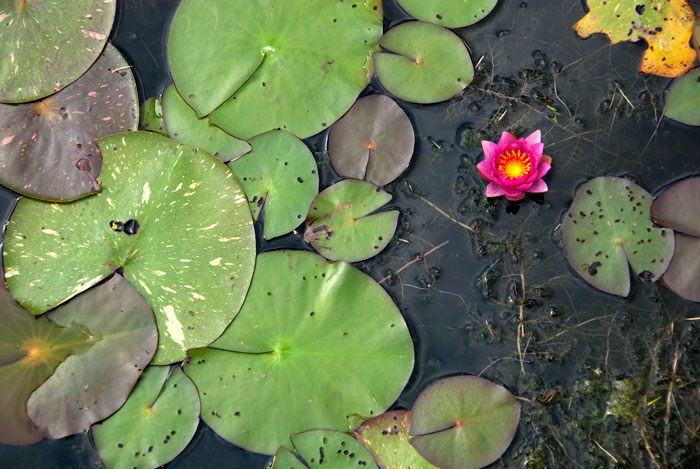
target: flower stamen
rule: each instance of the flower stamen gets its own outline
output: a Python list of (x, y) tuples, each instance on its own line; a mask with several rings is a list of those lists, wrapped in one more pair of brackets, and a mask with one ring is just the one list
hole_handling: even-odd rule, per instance
[(498, 170), (502, 176), (509, 180), (511, 180), (529, 175), (531, 170), (532, 164), (530, 156), (518, 149), (504, 151), (504, 152), (499, 155), (498, 164)]

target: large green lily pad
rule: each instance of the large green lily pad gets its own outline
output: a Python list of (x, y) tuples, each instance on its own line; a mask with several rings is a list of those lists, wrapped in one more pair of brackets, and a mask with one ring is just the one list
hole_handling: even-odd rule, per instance
[(570, 263), (576, 272), (587, 281), (600, 290), (622, 296), (627, 296), (630, 288), (629, 262), (634, 272), (646, 281), (656, 281), (667, 269), (674, 252), (674, 238), (672, 230), (656, 228), (650, 217), (652, 198), (647, 191), (626, 179), (611, 177), (599, 177), (588, 182), (579, 188), (563, 222), (565, 248)]
[(369, 0), (360, 2), (317, 0), (184, 0), (175, 13), (168, 39), (168, 54), (172, 75), (182, 97), (196, 110), (199, 118), (211, 113), (210, 121), (238, 138), (248, 139), (269, 130), (280, 128), (303, 138), (315, 134), (329, 126), (351, 106), (371, 75), (370, 56), (377, 48), (377, 41), (382, 31), (381, 0)]
[(461, 38), (449, 30), (430, 23), (411, 21), (390, 29), (379, 41), (380, 45), (389, 51), (374, 54), (377, 75), (385, 88), (393, 95), (404, 100), (419, 103), (433, 103), (447, 100), (462, 91), (473, 79), (474, 71), (470, 56)]
[(274, 454), (280, 445), (291, 448), (290, 435), (315, 428), (350, 430), (352, 426), (348, 417), (354, 414), (367, 416), (378, 415), (394, 402), (408, 380), (413, 367), (413, 344), (404, 320), (386, 292), (364, 273), (344, 262), (331, 263), (319, 256), (305, 251), (273, 251), (259, 255), (250, 290), (240, 314), (219, 339), (208, 348), (191, 350), (186, 372), (196, 384), (202, 400), (202, 419), (221, 436), (239, 446), (255, 452)]
[(242, 303), (251, 278), (255, 259), (253, 224), (244, 193), (227, 167), (213, 156), (201, 150), (184, 146), (153, 132), (131, 132), (102, 138), (99, 144), (104, 156), (101, 192), (68, 205), (50, 204), (24, 199), (19, 202), (10, 221), (4, 246), (6, 277), (11, 291), (17, 300), (35, 314), (45, 311), (86, 289), (122, 266), (125, 276), (147, 300), (154, 310), (160, 334), (155, 364), (165, 364), (183, 360), (186, 349), (209, 344), (228, 326)]
[(183, 451), (194, 435), (199, 423), (200, 403), (196, 387), (180, 368), (158, 367), (150, 366), (145, 370), (125, 404), (116, 413), (100, 424), (92, 427), (92, 435), (99, 455), (108, 467), (154, 468), (167, 463)]
[(162, 109), (164, 122), (167, 132), (171, 138), (181, 143), (202, 148), (215, 156), (224, 162), (230, 161), (250, 151), (251, 147), (249, 143), (231, 136), (219, 128), (210, 124), (206, 118), (198, 118), (196, 113), (179, 94), (174, 84), (169, 84), (163, 93), (162, 100)]
[(410, 412), (399, 410), (386, 412), (365, 422), (353, 433), (356, 439), (370, 452), (381, 469), (407, 468), (416, 469), (437, 469), (434, 465), (426, 461), (410, 443)]
[(666, 97), (664, 115), (667, 117), (688, 125), (700, 126), (700, 70), (694, 70), (675, 80)]
[(151, 309), (135, 289), (118, 274), (111, 279), (64, 304), (42, 317), (36, 318), (16, 304), (7, 290), (0, 288), (0, 384), (3, 391), (0, 400), (0, 414), (3, 423), (0, 427), (0, 442), (12, 444), (30, 444), (45, 436), (56, 438), (84, 431), (92, 424), (110, 415), (124, 403), (138, 377), (151, 359), (156, 349), (157, 333)]
[(90, 67), (102, 51), (112, 27), (116, 9), (116, 0), (72, 0), (68, 8), (64, 0), (0, 0), (0, 102), (27, 102), (50, 95), (72, 83)]
[(96, 141), (103, 136), (120, 132), (135, 130), (138, 124), (138, 97), (133, 75), (125, 60), (115, 48), (108, 45), (98, 60), (87, 72), (71, 85), (54, 95), (40, 101), (18, 105), (0, 103), (0, 183), (23, 195), (50, 200), (72, 200), (97, 191), (100, 187), (96, 180), (101, 170), (102, 157)]
[(350, 435), (339, 431), (320, 429), (316, 429), (293, 435), (291, 438), (296, 448), (311, 469), (327, 468), (342, 469), (370, 468), (376, 466), (371, 454)]
[(247, 195), (253, 217), (257, 220), (264, 206), (264, 238), (269, 239), (288, 233), (303, 222), (311, 203), (318, 192), (319, 181), (315, 159), (306, 145), (294, 135), (284, 131), (271, 131), (253, 138), (251, 142), (253, 149), (250, 153), (228, 164), (230, 168), (236, 175)]
[(455, 376), (434, 382), (423, 391), (416, 400), (411, 411), (411, 443), (426, 460), (443, 469), (475, 469), (487, 466), (499, 458), (508, 447), (517, 429), (520, 412), (520, 405), (513, 395), (500, 385), (476, 376)]
[(327, 259), (354, 262), (370, 258), (384, 249), (391, 239), (396, 229), (399, 212), (395, 210), (371, 214), (391, 200), (391, 195), (370, 183), (356, 180), (344, 180), (333, 185), (321, 192), (313, 201), (306, 219), (306, 230), (303, 238)]
[(420, 20), (437, 24), (447, 28), (457, 28), (467, 26), (476, 23), (488, 15), (495, 7), (499, 0), (432, 0), (428, 1), (422, 0), (398, 0), (401, 7), (414, 17)]
[(408, 166), (413, 155), (415, 139), (413, 127), (407, 115), (391, 98), (381, 95), (371, 95), (359, 99), (347, 113), (331, 129), (328, 140), (328, 153), (334, 168), (339, 175), (345, 178), (363, 179), (379, 186), (387, 184), (397, 178)]

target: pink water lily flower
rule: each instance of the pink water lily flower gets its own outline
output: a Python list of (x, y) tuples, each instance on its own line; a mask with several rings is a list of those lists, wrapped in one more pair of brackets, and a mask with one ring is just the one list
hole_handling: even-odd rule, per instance
[(485, 159), (477, 165), (477, 169), (482, 177), (488, 184), (486, 191), (486, 197), (495, 197), (504, 195), (507, 200), (516, 201), (524, 198), (526, 193), (540, 193), (548, 190), (548, 185), (541, 179), (551, 168), (551, 157), (543, 154), (544, 145), (541, 141), (541, 132), (537, 130), (525, 138), (516, 139), (514, 135), (507, 131), (503, 132), (498, 143), (484, 140), (482, 143)]

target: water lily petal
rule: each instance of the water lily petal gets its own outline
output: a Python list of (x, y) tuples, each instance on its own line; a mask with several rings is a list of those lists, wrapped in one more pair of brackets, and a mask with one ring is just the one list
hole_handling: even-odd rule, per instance
[[(541, 179), (551, 168), (551, 164), (543, 159), (538, 166), (537, 177), (539, 179)], [(551, 162), (551, 157), (550, 160)]]
[(527, 190), (527, 192), (534, 193), (540, 193), (545, 192), (549, 189), (548, 188), (547, 184), (541, 179), (537, 179)]
[(494, 182), (490, 182), (492, 183), (489, 183), (486, 189), (486, 196), (489, 197), (497, 197), (505, 194), (505, 190), (504, 189), (501, 185)]
[(540, 160), (543, 154), (544, 144), (542, 143), (537, 143), (535, 144), (528, 144), (526, 149), (525, 149), (530, 157), (538, 162)]
[(498, 143), (499, 146), (504, 145), (506, 145), (512, 143), (516, 141), (516, 137), (514, 135), (507, 131), (503, 131)]
[(536, 130), (536, 131), (532, 133), (524, 139), (531, 145), (537, 144), (541, 142), (541, 132), (540, 130)]
[(492, 181), (494, 179), (492, 166), (490, 165), (488, 161), (483, 161), (479, 163), (476, 166), (479, 173), (484, 180), (488, 182)]
[(498, 145), (493, 142), (485, 140), (482, 140), (481, 142), (485, 157), (485, 161), (487, 161), (491, 160), (494, 154), (494, 151)]

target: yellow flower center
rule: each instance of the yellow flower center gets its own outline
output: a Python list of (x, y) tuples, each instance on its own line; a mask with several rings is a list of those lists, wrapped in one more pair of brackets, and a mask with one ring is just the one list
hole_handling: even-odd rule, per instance
[(508, 150), (504, 152), (499, 156), (498, 165), (498, 169), (502, 176), (507, 179), (511, 180), (525, 176), (530, 174), (531, 168), (531, 159), (528, 154), (516, 149), (517, 150)]

